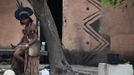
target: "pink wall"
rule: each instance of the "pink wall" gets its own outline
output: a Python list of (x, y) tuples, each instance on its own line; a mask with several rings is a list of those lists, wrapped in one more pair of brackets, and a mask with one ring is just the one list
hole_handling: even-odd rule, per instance
[[(18, 43), (21, 37), (21, 31), (22, 27), (19, 22), (19, 21), (16, 20), (14, 16), (14, 13), (17, 8), (16, 4), (16, 0), (0, 0), (0, 18), (1, 16), (0, 21), (0, 48), (10, 47), (10, 45), (11, 43), (16, 44)], [(29, 6), (29, 2), (28, 4), (27, 0), (23, 0), (23, 2), (25, 6)]]
[[(111, 50), (117, 53), (119, 53), (123, 56), (129, 59), (133, 59), (131, 58), (134, 57), (134, 53), (133, 55), (134, 51), (134, 6), (131, 1), (132, 0), (126, 0), (126, 1), (123, 5), (119, 7), (114, 9), (110, 8), (104, 8), (103, 13), (103, 15), (101, 21), (101, 28), (100, 32), (106, 33), (106, 34), (110, 35), (111, 39)], [(126, 4), (129, 6), (125, 7), (125, 5)]]
[[(134, 6), (131, 1), (132, 0), (125, 0), (125, 2), (120, 6), (116, 8), (106, 7), (102, 7), (97, 4), (98, 3), (93, 2), (97, 0), (64, 0), (64, 12), (63, 10), (64, 16), (64, 22), (63, 33), (63, 37), (62, 41), (66, 49), (67, 49), (70, 51), (81, 51), (92, 52), (97, 45), (99, 44), (97, 40), (94, 39), (96, 38), (100, 41), (101, 37), (96, 37), (95, 33), (96, 35), (96, 33), (91, 26), (92, 23), (96, 21), (94, 20), (100, 20), (99, 23), (100, 27), (99, 32), (99, 34), (104, 37), (103, 34), (107, 35), (110, 37), (110, 41), (109, 44), (110, 48), (103, 49), (103, 53), (105, 49), (106, 50), (109, 50), (113, 52), (121, 54), (125, 58), (133, 60), (134, 54), (133, 55), (134, 51)], [(99, 8), (103, 10), (99, 11), (101, 12), (97, 12), (98, 16), (96, 15), (93, 16), (92, 13), (94, 11), (98, 11)], [(97, 8), (92, 5), (92, 3), (93, 3), (98, 6)], [(97, 52), (102, 52), (101, 48), (96, 51)], [(84, 24), (87, 24), (88, 27), (86, 29)], [(90, 33), (85, 32), (85, 28), (86, 30)], [(125, 5), (128, 5), (126, 8)], [(108, 39), (103, 38), (106, 40)], [(100, 42), (103, 43), (103, 42), (104, 41)], [(89, 16), (91, 17), (88, 17)], [(86, 23), (87, 22), (89, 23)], [(99, 56), (99, 53), (98, 54)]]

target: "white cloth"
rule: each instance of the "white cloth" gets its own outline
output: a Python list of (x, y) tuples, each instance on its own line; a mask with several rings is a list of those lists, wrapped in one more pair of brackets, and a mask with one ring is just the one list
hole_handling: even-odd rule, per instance
[(46, 69), (44, 69), (40, 71), (39, 74), (40, 75), (49, 75), (49, 71)]
[(12, 70), (7, 70), (2, 74), (5, 75), (15, 75), (15, 72)]

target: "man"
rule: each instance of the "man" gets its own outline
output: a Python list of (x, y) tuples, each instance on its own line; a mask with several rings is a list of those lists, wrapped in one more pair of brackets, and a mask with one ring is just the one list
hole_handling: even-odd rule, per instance
[(19, 74), (24, 72), (24, 56), (25, 52), (29, 49), (30, 46), (38, 41), (37, 35), (38, 31), (37, 33), (37, 27), (33, 22), (33, 21), (30, 16), (33, 14), (32, 10), (30, 8), (26, 7), (22, 7), (20, 8), (17, 10), (16, 10), (15, 14), (16, 20), (17, 18), (20, 22), (23, 27), (24, 25), (24, 29), (22, 30), (23, 36), (21, 40), (17, 46), (15, 48), (14, 57), (12, 65), (13, 70), (15, 71), (16, 75), (20, 75)]

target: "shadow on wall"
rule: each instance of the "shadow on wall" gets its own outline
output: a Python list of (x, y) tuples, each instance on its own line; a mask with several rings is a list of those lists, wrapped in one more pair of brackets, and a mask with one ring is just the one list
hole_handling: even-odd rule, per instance
[(95, 50), (83, 51), (85, 50), (72, 50), (64, 49), (64, 52), (67, 59), (70, 64), (74, 64), (85, 65), (96, 66), (99, 65), (97, 64), (101, 62), (102, 63), (106, 63), (107, 61), (107, 54), (112, 53), (110, 49), (111, 43), (111, 41), (109, 40), (111, 40), (109, 35), (103, 34), (101, 34), (110, 44), (104, 49), (100, 52)]
[(64, 50), (64, 52), (68, 62), (71, 64), (85, 65), (88, 66), (86, 65), (91, 66), (96, 66), (99, 64), (97, 63), (103, 62), (101, 63), (106, 63), (107, 61), (107, 55), (109, 51), (110, 50), (105, 50), (98, 54), (98, 53), (89, 52), (83, 51), (78, 51), (72, 50), (74, 51)]
[[(128, 60), (126, 60), (120, 56), (119, 54), (114, 54), (116, 53), (109, 51), (111, 50), (105, 49), (101, 52), (99, 53), (88, 52), (84, 51), (74, 51), (64, 50), (64, 52), (68, 62), (71, 64), (75, 64), (76, 65), (77, 64), (78, 65), (93, 66), (98, 66), (99, 63), (103, 63), (116, 64), (114, 65), (119, 64), (129, 63), (128, 62)], [(112, 55), (110, 54), (115, 55), (119, 55), (119, 56), (120, 57), (111, 56), (109, 59), (109, 55)], [(132, 61), (130, 61), (130, 64), (134, 64), (134, 62)]]
[[(104, 49), (100, 52), (99, 52), (95, 50), (90, 51), (90, 52), (82, 50), (70, 50), (72, 51), (65, 49), (64, 48), (64, 52), (68, 62), (71, 64), (75, 64), (89, 66), (98, 66), (98, 63), (109, 63), (109, 58), (108, 55), (111, 54), (118, 54), (116, 53), (111, 50), (110, 49), (110, 45), (111, 47), (110, 43), (111, 45), (110, 38), (108, 35), (109, 38), (104, 37), (106, 38), (105, 39), (109, 41), (110, 44)], [(116, 61), (119, 61), (120, 65), (122, 63), (124, 63), (128, 62), (128, 60), (124, 58), (123, 58), (119, 53), (120, 59)], [(131, 64), (133, 64), (133, 61), (130, 61)], [(115, 59), (113, 58), (111, 59), (110, 60), (115, 60), (116, 58)]]

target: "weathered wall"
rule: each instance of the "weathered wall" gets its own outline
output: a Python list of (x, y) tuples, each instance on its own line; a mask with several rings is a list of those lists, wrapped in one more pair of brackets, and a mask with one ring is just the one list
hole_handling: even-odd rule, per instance
[[(101, 11), (102, 7), (100, 3), (98, 1), (94, 0), (64, 0), (63, 14), (64, 16), (63, 34), (63, 38), (62, 41), (64, 45), (65, 49), (69, 50), (69, 51), (71, 58), (68, 58), (71, 60), (71, 63), (77, 63), (77, 64), (81, 63), (86, 64), (90, 62), (92, 62), (89, 64), (95, 64), (96, 60), (97, 59), (102, 62), (103, 61), (104, 63), (106, 57), (106, 53), (111, 50), (110, 49), (108, 46), (110, 45), (109, 38), (110, 40), (109, 35), (103, 33), (103, 35), (99, 33), (100, 27), (100, 19), (102, 16)], [(107, 37), (108, 39), (106, 39)], [(103, 51), (103, 55), (102, 53)], [(69, 57), (69, 55), (67, 56)], [(101, 59), (102, 58), (104, 59)], [(73, 61), (74, 60), (76, 61)]]
[[(67, 49), (72, 50), (81, 50), (88, 51), (92, 50), (97, 47), (100, 43), (100, 42), (103, 43), (102, 40), (105, 42), (105, 39), (99, 34), (98, 33), (98, 32), (91, 27), (91, 24), (98, 20), (101, 16), (100, 12), (101, 8), (99, 5), (97, 7), (92, 4), (93, 1), (89, 0), (90, 1), (84, 0), (73, 0), (75, 1), (68, 0), (64, 0), (64, 12), (63, 10), (64, 15), (64, 19), (63, 34), (63, 40), (62, 38), (63, 43)], [(97, 38), (98, 40), (95, 39)], [(100, 38), (102, 39), (99, 39)]]
[[(22, 35), (21, 31), (22, 27), (19, 22), (19, 21), (16, 20), (14, 16), (14, 13), (17, 8), (16, 4), (16, 0), (0, 0), (0, 18), (1, 16), (0, 21), (0, 48), (6, 48), (10, 47), (10, 45), (11, 43), (16, 44), (18, 43), (21, 37), (21, 33)], [(28, 2), (26, 1), (28, 0), (23, 0), (23, 2), (25, 6), (29, 6)]]
[(109, 35), (110, 35), (111, 39), (111, 50), (115, 52), (120, 54), (126, 58), (129, 59), (133, 60), (134, 54), (133, 55), (134, 49), (134, 28), (133, 30), (134, 26), (134, 6), (132, 2), (130, 1), (132, 0), (127, 0), (123, 3), (124, 4), (114, 9), (112, 8), (104, 8), (103, 13), (103, 15), (101, 21), (101, 29), (100, 31)]
[[(134, 6), (131, 1), (132, 0), (125, 0), (125, 2), (120, 6), (116, 8), (109, 7), (105, 6), (101, 6), (101, 5), (98, 1), (94, 0), (64, 0), (64, 12), (63, 10), (64, 16), (63, 36), (63, 37), (62, 41), (66, 49), (67, 49), (71, 52), (77, 52), (71, 55), (78, 57), (78, 61), (81, 56), (82, 58), (83, 59), (77, 62), (88, 60), (93, 62), (91, 64), (96, 62), (100, 60), (103, 60), (107, 53), (111, 53), (111, 52), (115, 53), (119, 53), (122, 57), (127, 59), (133, 61), (134, 53), (133, 55), (134, 49), (134, 28), (133, 30), (134, 24)], [(76, 53), (78, 52), (83, 53), (80, 51), (84, 51), (86, 54), (87, 55), (83, 54), (85, 53), (77, 55)], [(93, 60), (92, 58), (93, 56)]]

